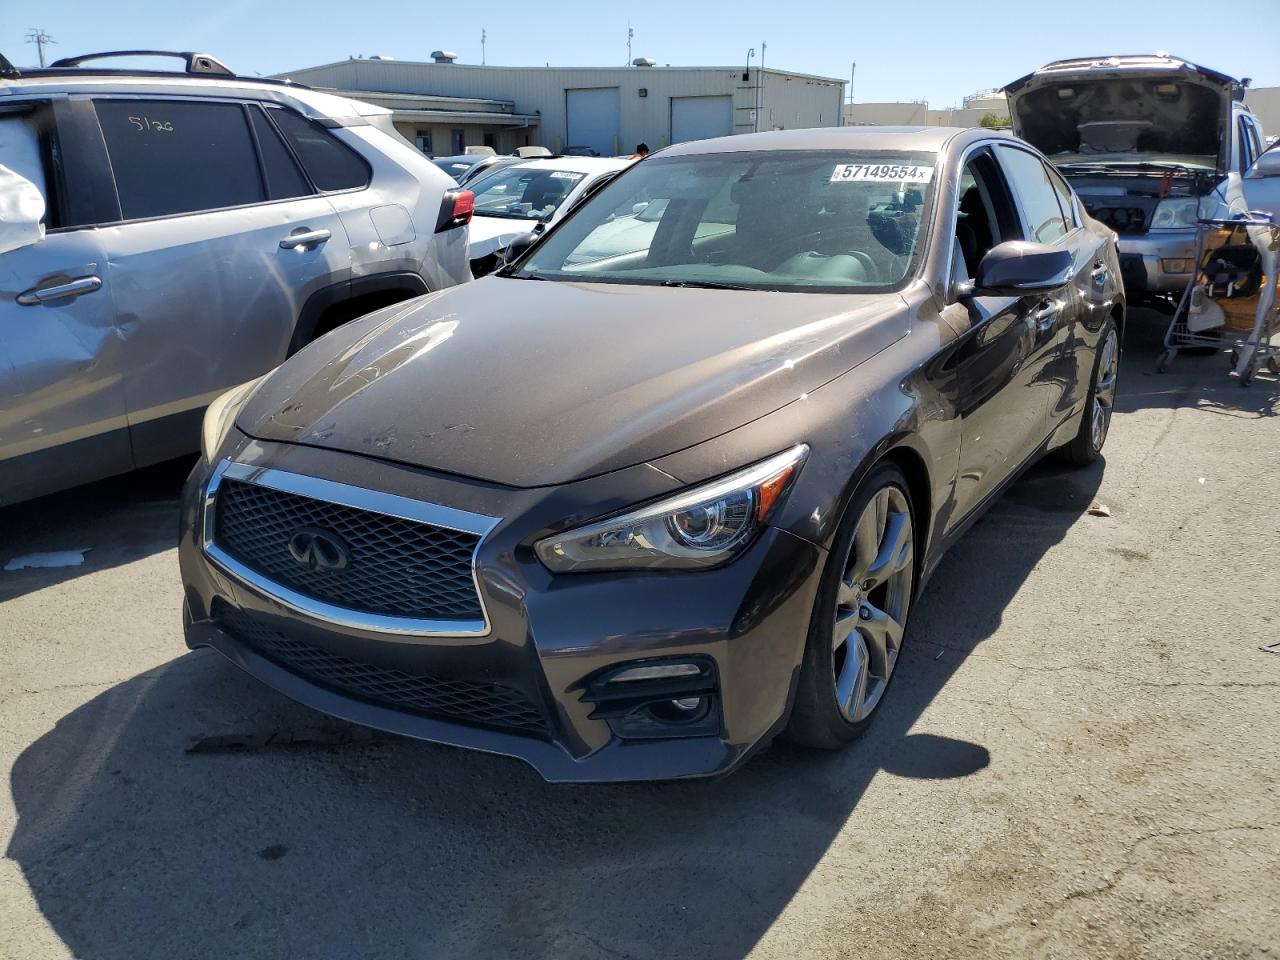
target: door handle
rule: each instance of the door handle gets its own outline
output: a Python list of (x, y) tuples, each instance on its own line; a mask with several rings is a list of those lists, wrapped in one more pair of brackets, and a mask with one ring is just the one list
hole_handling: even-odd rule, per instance
[(312, 245), (318, 245), (330, 239), (332, 233), (327, 229), (316, 229), (292, 234), (280, 241), (279, 245), (281, 249), (292, 249)]
[(1050, 301), (1034, 311), (1033, 316), (1040, 332), (1047, 332), (1054, 326), (1060, 316), (1060, 304), (1056, 301)]
[(66, 298), (78, 297), (102, 288), (102, 280), (97, 276), (87, 276), (66, 282), (30, 289), (17, 295), (16, 302), (21, 305), (38, 305)]

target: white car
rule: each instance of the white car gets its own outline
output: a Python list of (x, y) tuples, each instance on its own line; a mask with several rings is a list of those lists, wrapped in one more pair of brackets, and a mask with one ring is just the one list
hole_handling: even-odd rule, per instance
[(604, 178), (612, 177), (635, 161), (630, 158), (561, 157), (526, 161), (504, 167), (469, 184), (475, 196), (474, 216), (468, 228), (469, 251), (473, 276), (483, 276), (497, 266), (503, 250), (517, 237), (552, 226), (566, 215), (581, 197)]

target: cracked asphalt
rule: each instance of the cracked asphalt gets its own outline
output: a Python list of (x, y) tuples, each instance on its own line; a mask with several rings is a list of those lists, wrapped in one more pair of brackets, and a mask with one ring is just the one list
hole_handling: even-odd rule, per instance
[(1280, 955), (1280, 646), (1280, 550), (1280, 386), (1263, 375), (1246, 391), (1227, 378), (1224, 358), (1182, 356), (1165, 377), (1152, 373), (1161, 320), (1134, 314), (1105, 464), (1077, 473), (1044, 463), (1019, 481), (953, 552), (916, 605), (898, 678), (868, 738), (842, 755), (816, 755), (777, 745), (731, 777), (711, 782), (615, 787), (548, 786), (519, 762), (357, 731), (325, 720), (250, 680), (212, 654), (184, 651), (174, 539), (179, 464), (0, 511), (0, 563), (33, 551), (88, 548), (83, 566), (0, 573), (0, 839), (0, 956), (8, 958), (600, 958), (1256, 958)]

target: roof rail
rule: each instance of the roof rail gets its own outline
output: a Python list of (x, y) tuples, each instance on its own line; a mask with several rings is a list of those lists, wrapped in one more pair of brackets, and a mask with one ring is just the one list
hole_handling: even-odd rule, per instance
[(78, 67), (87, 61), (138, 56), (167, 57), (185, 60), (185, 73), (232, 77), (236, 76), (233, 71), (218, 59), (208, 54), (196, 52), (179, 52), (155, 50), (126, 50), (94, 53), (58, 59), (49, 65), (49, 69), (56, 70)]

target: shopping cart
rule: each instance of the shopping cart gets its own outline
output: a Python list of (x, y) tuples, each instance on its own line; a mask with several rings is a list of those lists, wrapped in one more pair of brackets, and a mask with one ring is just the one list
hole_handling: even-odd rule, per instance
[[(1247, 386), (1263, 364), (1280, 376), (1279, 351), (1272, 341), (1280, 328), (1280, 309), (1277, 304), (1278, 264), (1280, 257), (1280, 229), (1269, 214), (1241, 209), (1233, 218), (1199, 219), (1197, 231), (1197, 268), (1178, 302), (1164, 339), (1165, 349), (1157, 360), (1156, 372), (1164, 373), (1181, 350), (1196, 348), (1223, 349), (1230, 347), (1231, 364), (1242, 386)], [(1245, 336), (1228, 339), (1221, 333), (1229, 318), (1237, 322), (1253, 313)]]

